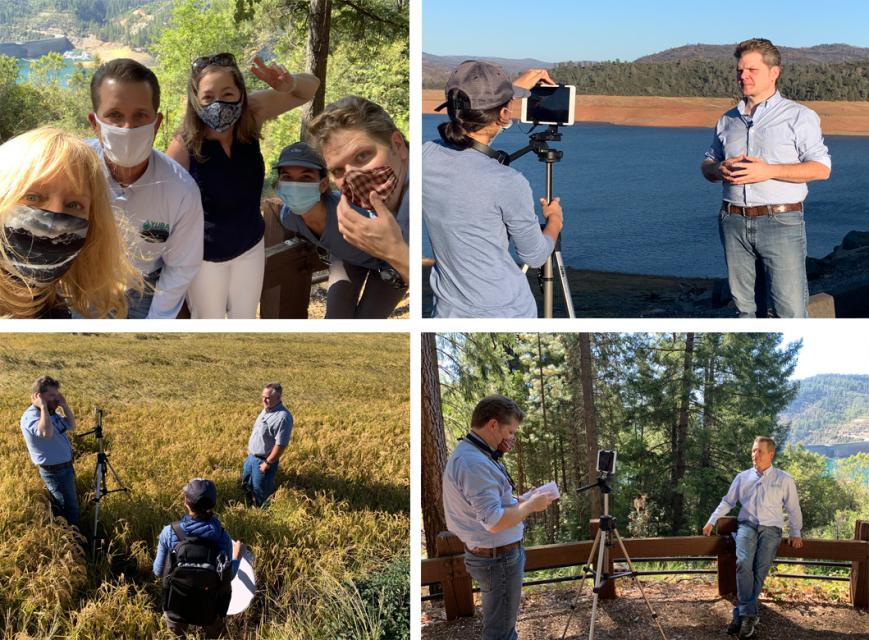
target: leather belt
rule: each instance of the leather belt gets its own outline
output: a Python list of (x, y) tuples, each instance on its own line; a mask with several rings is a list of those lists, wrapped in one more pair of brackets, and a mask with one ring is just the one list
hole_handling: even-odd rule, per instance
[(72, 467), (72, 461), (50, 465), (37, 465), (42, 469), (49, 471), (53, 471), (61, 469), (68, 467)]
[(722, 206), (728, 213), (750, 217), (756, 217), (796, 211), (803, 211), (803, 203), (763, 205), (748, 207), (739, 206), (725, 201)]
[(504, 554), (521, 546), (521, 540), (510, 544), (494, 548), (474, 548), (466, 547), (467, 551), (474, 555), (493, 558)]

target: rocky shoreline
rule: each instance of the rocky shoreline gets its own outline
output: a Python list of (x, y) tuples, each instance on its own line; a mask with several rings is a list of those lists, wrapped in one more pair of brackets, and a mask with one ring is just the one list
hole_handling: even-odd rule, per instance
[[(688, 278), (603, 272), (567, 268), (568, 275), (576, 316), (590, 318), (734, 318), (736, 314), (725, 278)], [(831, 253), (822, 258), (807, 258), (810, 299), (810, 317), (869, 317), (869, 232), (851, 231)], [(429, 284), (430, 266), (423, 267), (423, 317), (431, 317), (432, 293)], [(529, 270), (528, 280), (539, 307), (542, 307), (542, 291), (538, 285), (537, 270)], [(555, 318), (566, 318), (560, 284), (556, 282), (554, 308)]]

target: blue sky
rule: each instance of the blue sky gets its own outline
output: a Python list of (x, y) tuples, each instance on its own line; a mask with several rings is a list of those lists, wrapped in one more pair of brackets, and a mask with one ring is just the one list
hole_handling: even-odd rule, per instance
[(800, 379), (823, 373), (858, 374), (869, 374), (869, 342), (866, 338), (865, 322), (856, 323), (848, 320), (837, 320), (832, 323), (826, 322), (816, 326), (802, 329), (798, 331), (783, 331), (784, 342), (791, 342), (803, 338), (803, 346), (797, 365), (793, 378)]
[(778, 45), (796, 47), (835, 43), (869, 47), (869, 3), (864, 0), (832, 0), (825, 2), (794, 0), (783, 3), (715, 3), (680, 0), (655, 2), (631, 0), (600, 3), (583, 0), (541, 0), (537, 2), (505, 0), (422, 0), (423, 52), (441, 55), (464, 55), (518, 58), (535, 58), (549, 62), (572, 60), (630, 60), (666, 49), (691, 43), (730, 44), (752, 37), (766, 37)]

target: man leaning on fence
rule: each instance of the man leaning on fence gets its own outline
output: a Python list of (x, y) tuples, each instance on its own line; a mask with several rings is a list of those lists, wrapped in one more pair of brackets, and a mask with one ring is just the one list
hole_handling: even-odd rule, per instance
[(738, 502), (741, 506), (738, 516), (738, 528), (735, 534), (737, 562), (737, 590), (738, 606), (733, 609), (733, 619), (727, 630), (728, 634), (738, 634), (740, 638), (753, 638), (759, 620), (758, 601), (767, 574), (779, 548), (784, 523), (783, 510), (788, 514), (789, 545), (797, 549), (802, 547), (801, 533), (802, 517), (795, 482), (789, 474), (772, 466), (776, 451), (775, 441), (768, 437), (756, 437), (752, 449), (753, 467), (738, 474), (732, 482), (728, 491), (703, 528), (703, 534), (709, 536), (718, 518), (727, 515)]
[(516, 630), (525, 560), (522, 542), (525, 518), (532, 513), (545, 510), (554, 498), (550, 493), (536, 493), (526, 500), (513, 496), (514, 484), (501, 460), (500, 447), (513, 439), (525, 414), (515, 402), (505, 397), (494, 395), (482, 399), (473, 410), (470, 432), (459, 441), (448, 461), (443, 476), (443, 498), (447, 528), (462, 541), (465, 547), (464, 561), (468, 572), (480, 585), (483, 613), (483, 640), (515, 640), (518, 636)]

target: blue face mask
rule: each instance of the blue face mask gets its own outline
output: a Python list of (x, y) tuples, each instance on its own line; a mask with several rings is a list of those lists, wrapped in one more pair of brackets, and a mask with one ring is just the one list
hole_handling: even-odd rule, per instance
[(305, 214), (319, 202), (321, 197), (319, 182), (289, 182), (279, 181), (277, 187), (277, 193), (281, 199), (291, 212), (300, 215)]

